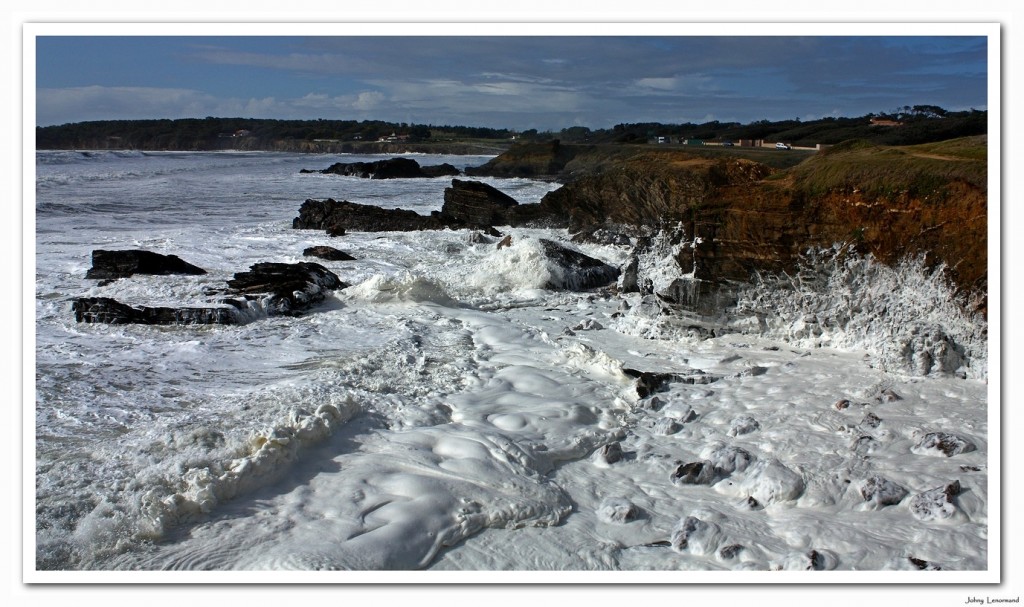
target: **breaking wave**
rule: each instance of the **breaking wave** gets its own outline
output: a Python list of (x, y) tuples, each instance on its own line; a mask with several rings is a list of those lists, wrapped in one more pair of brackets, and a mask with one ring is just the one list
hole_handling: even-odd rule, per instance
[(751, 287), (740, 292), (735, 312), (744, 319), (734, 322), (734, 327), (752, 330), (805, 347), (828, 347), (868, 351), (882, 369), (910, 375), (956, 375), (963, 378), (987, 379), (988, 344), (986, 319), (980, 314), (972, 314), (967, 296), (958, 293), (947, 277), (944, 264), (930, 269), (922, 257), (907, 258), (891, 267), (877, 261), (870, 255), (860, 255), (838, 245), (831, 249), (808, 252), (795, 275), (763, 276)]

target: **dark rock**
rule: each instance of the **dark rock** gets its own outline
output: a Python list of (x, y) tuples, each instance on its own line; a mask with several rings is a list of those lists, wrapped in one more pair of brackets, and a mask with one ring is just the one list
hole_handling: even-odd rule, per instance
[(860, 488), (860, 493), (865, 502), (871, 502), (877, 507), (883, 507), (889, 505), (894, 505), (899, 503), (909, 494), (906, 489), (894, 482), (879, 476), (874, 476), (866, 480)]
[(663, 407), (665, 403), (662, 399), (657, 396), (652, 396), (638, 403), (638, 406), (644, 409), (648, 409), (654, 411), (660, 411)]
[(512, 235), (507, 235), (497, 244), (496, 248), (500, 250), (505, 247), (510, 247), (512, 242)]
[(244, 296), (245, 301), (225, 299), (220, 302), (233, 307), (133, 307), (109, 298), (78, 298), (71, 306), (77, 322), (93, 323), (166, 325), (171, 324), (239, 324), (252, 318), (248, 301), (259, 300), (263, 312), (268, 315), (293, 315), (323, 301), (327, 291), (347, 286), (335, 275), (318, 263), (302, 262), (297, 264), (263, 263), (253, 265), (249, 272), (236, 273), (234, 279), (227, 282), (231, 292)]
[(201, 275), (207, 273), (203, 269), (188, 263), (174, 255), (164, 255), (142, 250), (125, 250), (121, 251), (95, 250), (92, 253), (92, 266), (85, 275), (87, 279), (113, 279), (130, 277), (135, 274), (160, 275), (180, 274), (189, 275)]
[[(829, 570), (834, 569), (837, 564), (837, 560), (834, 555), (829, 552), (816, 550), (813, 549), (792, 560), (788, 569), (799, 569), (813, 571)], [(793, 560), (800, 565), (793, 568)]]
[(940, 454), (950, 457), (963, 453), (974, 451), (977, 447), (966, 439), (957, 435), (941, 432), (927, 433), (915, 446), (911, 448), (912, 452), (918, 454)]
[(935, 571), (942, 570), (940, 566), (922, 559), (916, 558), (912, 556), (907, 556), (908, 560), (911, 565), (918, 570)]
[(354, 176), (373, 179), (411, 178), (421, 178), (435, 175), (426, 175), (416, 161), (408, 158), (394, 158), (372, 162), (336, 163), (319, 172), (326, 174), (334, 174), (346, 176)]
[(421, 167), (421, 171), (424, 176), (432, 178), (437, 177), (455, 176), (461, 174), (460, 170), (454, 166), (448, 163), (444, 163), (440, 165), (433, 165)]
[(639, 273), (639, 258), (634, 252), (629, 258), (622, 268), (618, 288), (620, 293), (627, 293), (640, 292)]
[(613, 442), (603, 446), (595, 452), (594, 457), (597, 461), (607, 464), (612, 464), (621, 461), (623, 454), (620, 442)]
[(851, 404), (851, 401), (847, 399), (841, 399), (835, 403), (834, 407), (838, 410), (843, 410), (849, 408)]
[(888, 403), (903, 400), (903, 398), (891, 389), (885, 389), (875, 400), (880, 403)]
[(636, 388), (637, 394), (641, 399), (646, 398), (652, 394), (667, 389), (665, 384), (679, 377), (677, 375), (669, 373), (659, 373), (642, 371), (626, 368), (621, 370), (627, 375), (637, 379)]
[(737, 544), (730, 544), (732, 545), (725, 546), (720, 549), (718, 553), (719, 557), (724, 560), (731, 560), (737, 557), (740, 552), (744, 549), (744, 546)]
[(344, 201), (337, 201), (333, 199), (320, 200), (308, 199), (300, 206), (299, 216), (293, 220), (293, 229), (304, 229), (339, 230), (342, 235), (344, 230), (372, 232), (387, 231), (410, 231), (445, 228), (445, 224), (436, 215), (424, 216), (412, 211), (400, 209), (385, 209), (371, 205), (365, 205)]
[(476, 228), (512, 224), (511, 211), (519, 205), (516, 200), (486, 183), (453, 179), (451, 187), (444, 189), (444, 203), (440, 214), (445, 221)]
[(326, 228), (326, 232), (329, 237), (337, 237), (345, 235), (346, 232), (344, 227), (333, 225)]
[(134, 308), (110, 298), (100, 298), (79, 298), (73, 302), (72, 307), (77, 322), (88, 323), (165, 325), (178, 324), (182, 325), (215, 324), (229, 325), (239, 323), (235, 310), (228, 308), (191, 308), (145, 307)]
[(704, 385), (716, 382), (720, 380), (722, 376), (711, 375), (699, 369), (695, 369), (692, 373), (676, 376), (675, 380), (685, 384), (696, 385)]
[(487, 236), (481, 232), (475, 231), (470, 233), (468, 240), (469, 244), (490, 244), (494, 242)]
[(859, 425), (862, 427), (872, 428), (877, 428), (883, 420), (872, 412), (868, 412), (861, 421)]
[(293, 315), (324, 300), (328, 291), (348, 287), (336, 275), (320, 264), (309, 262), (302, 262), (291, 264), (266, 262), (252, 265), (249, 271), (237, 273), (228, 283), (229, 288), (236, 293), (248, 296), (265, 295), (263, 306), (269, 314)]
[(701, 461), (688, 463), (679, 465), (673, 472), (670, 477), (671, 481), (676, 484), (711, 484), (714, 478), (714, 466), (711, 461), (703, 460)]
[(356, 259), (349, 254), (333, 247), (325, 246), (315, 246), (304, 249), (303, 255), (309, 257), (315, 257), (330, 261), (350, 261)]
[(550, 240), (546, 239), (539, 239), (545, 254), (549, 260), (560, 266), (562, 276), (548, 283), (547, 288), (574, 290), (572, 291), (585, 290), (605, 286), (615, 282), (619, 274), (618, 269), (594, 258)]
[(604, 227), (596, 226), (592, 226), (572, 235), (571, 241), (575, 243), (582, 243), (608, 245), (629, 246), (632, 242), (630, 236), (622, 230), (611, 229)]
[(909, 506), (912, 515), (919, 520), (926, 521), (946, 519), (951, 517), (958, 511), (953, 498), (961, 492), (961, 487), (959, 481), (955, 481), (944, 486), (932, 489), (913, 496), (910, 501)]
[(762, 375), (768, 372), (768, 368), (755, 365), (744, 369), (738, 373), (737, 373), (736, 377), (753, 377)]

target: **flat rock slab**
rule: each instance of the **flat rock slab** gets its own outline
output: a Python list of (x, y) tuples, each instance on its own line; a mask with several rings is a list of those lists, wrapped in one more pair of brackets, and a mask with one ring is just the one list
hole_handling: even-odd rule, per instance
[(164, 255), (144, 250), (93, 250), (92, 255), (92, 266), (86, 274), (86, 279), (114, 279), (130, 277), (135, 274), (156, 275), (169, 275), (173, 274), (194, 275), (206, 274), (205, 270), (189, 263), (174, 255)]

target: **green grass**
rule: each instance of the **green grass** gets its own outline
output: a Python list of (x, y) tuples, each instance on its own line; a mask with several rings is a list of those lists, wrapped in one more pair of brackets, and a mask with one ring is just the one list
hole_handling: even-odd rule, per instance
[(892, 198), (900, 196), (943, 198), (951, 182), (960, 181), (985, 189), (987, 182), (987, 155), (985, 151), (985, 137), (958, 139), (940, 143), (898, 147), (881, 146), (862, 141), (848, 141), (831, 148), (789, 171), (794, 178), (798, 190), (809, 196), (815, 196), (833, 192), (862, 192), (867, 198)]

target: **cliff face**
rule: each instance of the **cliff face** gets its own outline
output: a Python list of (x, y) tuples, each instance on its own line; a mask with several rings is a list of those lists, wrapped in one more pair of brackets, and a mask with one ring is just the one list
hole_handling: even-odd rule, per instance
[[(581, 149), (565, 163), (554, 162), (559, 174), (571, 182), (546, 196), (539, 205), (544, 215), (568, 218), (568, 227), (573, 233), (618, 232), (636, 236), (669, 224), (680, 227), (691, 244), (677, 259), (682, 272), (707, 281), (747, 281), (754, 272), (791, 270), (802, 252), (843, 242), (890, 264), (910, 255), (925, 255), (929, 265), (945, 264), (954, 283), (963, 291), (984, 291), (987, 285), (987, 174), (984, 137), (941, 145), (888, 148), (853, 142), (814, 156), (792, 169), (780, 170), (739, 158), (706, 158), (678, 150), (609, 150), (604, 156), (599, 148)], [(543, 165), (541, 150), (534, 150), (532, 164)]]

